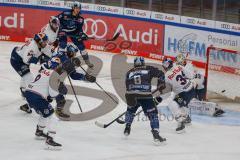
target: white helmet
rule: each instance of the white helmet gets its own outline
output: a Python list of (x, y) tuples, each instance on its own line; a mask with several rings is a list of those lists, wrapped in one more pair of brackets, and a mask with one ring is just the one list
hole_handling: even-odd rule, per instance
[(55, 32), (59, 29), (60, 23), (59, 19), (57, 17), (53, 16), (51, 16), (49, 22), (51, 29), (55, 31)]

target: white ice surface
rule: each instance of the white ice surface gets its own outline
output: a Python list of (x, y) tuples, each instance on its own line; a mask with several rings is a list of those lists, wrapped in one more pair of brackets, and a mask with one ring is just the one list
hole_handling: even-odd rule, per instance
[[(18, 110), (19, 106), (23, 103), (19, 93), (19, 77), (11, 67), (9, 62), (11, 50), (18, 43), (0, 42), (0, 116), (0, 159), (3, 160), (240, 160), (240, 127), (236, 126), (228, 126), (204, 124), (193, 122), (193, 125), (188, 127), (185, 134), (179, 135), (174, 132), (175, 122), (161, 122), (161, 135), (167, 138), (167, 145), (163, 146), (154, 146), (152, 143), (152, 136), (150, 132), (149, 122), (145, 121), (139, 121), (135, 120), (130, 137), (127, 140), (123, 138), (124, 125), (115, 124), (106, 129), (99, 128), (94, 125), (95, 120), (84, 122), (69, 122), (59, 121), (57, 133), (57, 140), (63, 144), (63, 150), (59, 151), (50, 151), (44, 150), (44, 142), (35, 140), (34, 133), (38, 115), (34, 113), (30, 115), (25, 114)], [(113, 120), (111, 119), (126, 110), (126, 106), (121, 100), (118, 108), (97, 120), (105, 123)], [(104, 67), (100, 75), (110, 76), (109, 69), (109, 64), (111, 60), (111, 54), (97, 53), (90, 53), (100, 57), (104, 60)], [(114, 89), (111, 84), (110, 80), (106, 78), (99, 78), (98, 81), (107, 91), (114, 93)], [(79, 96), (79, 98), (84, 110), (89, 105), (93, 103), (101, 102), (92, 98), (90, 102), (87, 97), (83, 97)], [(75, 102), (72, 111), (79, 112)], [(77, 85), (78, 81), (73, 83)]]

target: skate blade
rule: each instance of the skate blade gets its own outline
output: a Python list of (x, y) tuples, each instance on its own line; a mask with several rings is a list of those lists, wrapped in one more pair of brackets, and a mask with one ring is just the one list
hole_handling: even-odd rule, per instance
[(186, 133), (185, 128), (182, 130), (176, 131), (177, 134), (182, 134)]
[(161, 142), (158, 140), (154, 140), (153, 144), (156, 146), (165, 146), (167, 144), (166, 141)]
[(53, 151), (58, 151), (62, 150), (62, 146), (51, 146), (46, 144), (45, 148), (43, 149)]

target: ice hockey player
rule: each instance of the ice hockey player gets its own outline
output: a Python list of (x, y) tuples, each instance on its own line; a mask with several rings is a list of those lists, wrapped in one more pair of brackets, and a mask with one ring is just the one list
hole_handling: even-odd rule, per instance
[(185, 122), (188, 115), (188, 114), (184, 108), (185, 107), (187, 107), (189, 102), (194, 98), (195, 94), (195, 89), (196, 85), (195, 82), (185, 77), (185, 70), (183, 66), (179, 65), (173, 65), (173, 61), (169, 58), (165, 58), (163, 61), (163, 67), (166, 71), (165, 76), (165, 82), (171, 85), (173, 91), (175, 95), (173, 99), (174, 100), (170, 102), (168, 106), (175, 118), (178, 123), (176, 130), (177, 133), (181, 133), (184, 132), (185, 128)]
[[(201, 113), (199, 114), (211, 115), (216, 117), (221, 115), (225, 112), (221, 109), (217, 107), (219, 106), (216, 103), (212, 102), (206, 102), (206, 89), (205, 85), (206, 81), (204, 77), (200, 72), (196, 70), (191, 62), (187, 62), (187, 61), (186, 57), (182, 54), (178, 54), (175, 59), (176, 63), (176, 64), (181, 65), (185, 68), (184, 71), (185, 77), (195, 81), (196, 85), (195, 92), (195, 97), (196, 99), (192, 101), (191, 102), (190, 104), (191, 108), (199, 110), (197, 112), (199, 113), (201, 109)], [(186, 123), (190, 123), (191, 121), (190, 117), (188, 116), (186, 120)]]
[(159, 134), (159, 125), (158, 112), (155, 104), (153, 100), (153, 97), (151, 91), (151, 81), (154, 77), (159, 79), (160, 83), (158, 84), (162, 83), (165, 84), (164, 81), (164, 73), (158, 69), (152, 66), (149, 66), (145, 65), (145, 62), (143, 57), (136, 57), (134, 60), (134, 67), (127, 72), (125, 84), (126, 84), (126, 92), (125, 96), (127, 104), (127, 110), (125, 116), (125, 120), (126, 124), (125, 128), (124, 133), (125, 136), (129, 136), (131, 129), (131, 125), (133, 121), (135, 113), (136, 113), (137, 109), (141, 106), (146, 116), (149, 118), (150, 122), (152, 135), (153, 135), (154, 143), (158, 145), (159, 144), (166, 141), (166, 139), (161, 137)]
[(182, 54), (178, 54), (175, 59), (177, 65), (181, 65), (184, 66), (185, 70), (185, 77), (194, 80), (196, 82), (197, 86), (195, 90), (195, 98), (196, 98), (201, 101), (205, 100), (205, 96), (206, 92), (204, 84), (205, 84), (205, 82), (204, 75), (203, 75), (198, 71), (196, 70), (191, 62), (187, 62), (187, 61), (186, 57)]
[(95, 67), (94, 66), (90, 61), (89, 58), (88, 53), (85, 48), (84, 41), (87, 40), (88, 40), (88, 36), (83, 32), (84, 19), (81, 15), (81, 4), (78, 2), (74, 2), (71, 10), (65, 11), (58, 15), (57, 14), (57, 18), (60, 20), (60, 24), (59, 39), (59, 50), (60, 50), (64, 51), (67, 46), (67, 39), (69, 36), (72, 41), (78, 48), (86, 64), (91, 68)]
[[(36, 64), (39, 60), (40, 55), (41, 57), (42, 51), (47, 45), (48, 41), (48, 37), (46, 34), (42, 33), (37, 33), (39, 34), (35, 34), (34, 38), (26, 43), (21, 47), (15, 47), (12, 52), (10, 62), (15, 71), (21, 76), (20, 88), (23, 98), (25, 97), (25, 91), (27, 84), (33, 80), (33, 76), (31, 72), (30, 71), (30, 65), (31, 63)], [(31, 109), (29, 108), (28, 104), (23, 104), (25, 105), (20, 106), (20, 109), (28, 113), (32, 113)]]
[(41, 30), (41, 32), (47, 35), (49, 40), (48, 43), (49, 44), (45, 47), (43, 52), (46, 54), (42, 54), (41, 59), (40, 57), (40, 62), (41, 64), (48, 61), (52, 56), (52, 54), (58, 46), (59, 42), (58, 38), (57, 38), (59, 30), (60, 24), (60, 22), (58, 18), (53, 16), (51, 16), (49, 20), (49, 23), (44, 26)]
[[(47, 148), (52, 149), (57, 149), (61, 148), (62, 145), (56, 142), (55, 142), (54, 138), (56, 133), (56, 124), (57, 122), (55, 117), (54, 116), (54, 110), (51, 104), (53, 98), (56, 98), (59, 94), (63, 95), (67, 94), (67, 89), (64, 85), (60, 80), (58, 76), (56, 81), (58, 90), (57, 91), (53, 89), (50, 85), (50, 79), (54, 71), (54, 69), (57, 73), (57, 75), (61, 75), (61, 74), (64, 70), (62, 69), (65, 67), (58, 67), (61, 62), (59, 58), (55, 57), (54, 57), (47, 63), (45, 63), (41, 65), (41, 70), (40, 68), (39, 73), (31, 83), (29, 83), (25, 92), (25, 96), (28, 103), (31, 108), (32, 108), (40, 115), (36, 129), (35, 135), (37, 139), (46, 139), (46, 142)], [(66, 69), (67, 73), (70, 72), (69, 69)], [(47, 133), (45, 132), (47, 129)]]
[[(54, 57), (56, 57), (60, 58), (61, 62), (63, 63), (69, 59), (70, 59), (76, 56), (76, 54), (78, 51), (78, 50), (74, 45), (68, 44), (66, 48), (66, 53), (65, 51), (61, 51), (59, 50), (55, 55), (54, 53)], [(92, 83), (96, 82), (96, 77), (93, 76), (89, 74), (83, 74), (78, 72), (74, 69), (69, 75), (71, 79), (76, 80), (80, 80), (87, 81)], [(63, 112), (66, 101), (64, 97), (64, 95), (59, 94), (56, 98), (57, 105), (56, 114), (61, 117), (65, 118), (69, 118), (69, 115), (68, 115)]]

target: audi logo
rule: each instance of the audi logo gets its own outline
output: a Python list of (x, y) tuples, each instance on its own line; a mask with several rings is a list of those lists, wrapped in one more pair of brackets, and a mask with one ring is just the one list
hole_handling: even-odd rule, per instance
[(232, 28), (229, 26), (231, 25), (226, 24), (221, 24), (221, 28), (228, 29)]
[(160, 14), (156, 14), (155, 17), (162, 20), (164, 19), (164, 16)]
[(135, 13), (135, 11), (133, 10), (126, 10), (126, 13), (132, 15), (136, 14)]
[(93, 37), (98, 38), (100, 39), (105, 37), (108, 31), (108, 27), (106, 23), (106, 22), (102, 21), (104, 20), (99, 19), (95, 20), (91, 18), (86, 18), (84, 22), (84, 33), (87, 33), (89, 37)]
[(106, 11), (107, 10), (106, 7), (98, 6), (97, 5), (97, 10), (100, 11)]
[(196, 23), (196, 20), (194, 19), (187, 19), (187, 23), (194, 24)]

